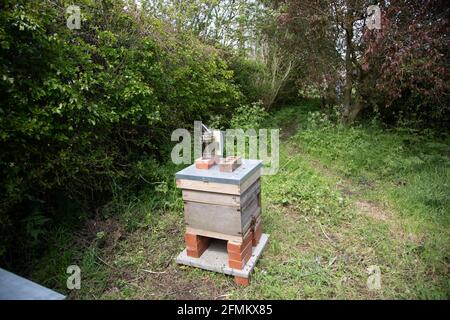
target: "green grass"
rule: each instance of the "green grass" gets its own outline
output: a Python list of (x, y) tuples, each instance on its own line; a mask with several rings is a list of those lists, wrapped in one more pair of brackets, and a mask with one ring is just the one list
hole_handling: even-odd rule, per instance
[[(283, 108), (267, 119), (266, 127), (281, 127), (280, 169), (277, 175), (263, 177), (263, 231), (270, 234), (270, 242), (254, 272), (250, 287), (244, 288), (236, 287), (231, 277), (175, 264), (173, 258), (183, 249), (183, 219), (181, 195), (172, 182), (177, 167), (167, 166), (167, 181), (135, 198), (119, 197), (103, 210), (104, 215), (96, 219), (111, 222), (91, 231), (85, 227), (70, 236), (63, 232), (56, 233), (47, 255), (36, 264), (32, 278), (68, 294), (70, 298), (125, 299), (165, 299), (176, 298), (199, 299), (229, 298), (240, 299), (425, 299), (446, 299), (450, 298), (449, 261), (449, 157), (450, 145), (448, 137), (436, 137), (431, 133), (400, 129), (383, 129), (376, 125), (346, 127), (336, 124), (331, 117), (317, 113), (317, 101), (304, 101), (302, 105)], [(82, 271), (82, 288), (78, 291), (65, 291), (65, 268), (70, 264), (78, 264)], [(380, 266), (382, 289), (373, 291), (367, 289), (367, 267)], [(101, 242), (96, 235), (100, 230), (105, 232), (106, 240)], [(115, 242), (109, 241), (118, 231), (122, 236)]]

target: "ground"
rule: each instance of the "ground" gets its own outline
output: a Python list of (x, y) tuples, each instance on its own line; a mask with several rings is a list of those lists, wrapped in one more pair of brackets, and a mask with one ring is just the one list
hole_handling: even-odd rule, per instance
[[(448, 193), (449, 171), (449, 146), (446, 142), (417, 137), (417, 133), (406, 133), (381, 129), (348, 128), (336, 125), (325, 115), (319, 115), (311, 105), (286, 108), (274, 114), (269, 121), (271, 127), (281, 127), (280, 168), (276, 175), (264, 177), (262, 183), (263, 222), (264, 232), (271, 235), (270, 242), (254, 271), (250, 286), (243, 288), (234, 284), (232, 277), (175, 264), (174, 259), (183, 248), (183, 214), (179, 191), (172, 187), (162, 188), (161, 197), (168, 199), (163, 206), (148, 205), (143, 199), (128, 205), (122, 217), (99, 215), (85, 224), (73, 240), (62, 241), (43, 263), (34, 278), (67, 294), (70, 299), (94, 298), (99, 299), (354, 299), (449, 298), (449, 204)], [(64, 266), (75, 262), (80, 265), (82, 274), (81, 290), (64, 291), (65, 277)], [(370, 266), (378, 266), (381, 272), (381, 289), (371, 291), (367, 285)], [(131, 215), (137, 210), (142, 218), (130, 228)], [(69, 245), (73, 254), (64, 259), (57, 255), (62, 250), (68, 250)], [(56, 276), (48, 277), (55, 270), (60, 270)], [(417, 154), (416, 147), (423, 151)]]

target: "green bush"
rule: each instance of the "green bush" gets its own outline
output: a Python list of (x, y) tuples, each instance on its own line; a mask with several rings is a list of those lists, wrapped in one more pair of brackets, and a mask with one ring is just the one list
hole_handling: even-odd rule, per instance
[(235, 112), (231, 120), (231, 128), (248, 129), (256, 129), (260, 127), (267, 118), (268, 114), (263, 107), (261, 102), (256, 102), (249, 105), (244, 105), (236, 108)]
[(144, 180), (151, 182), (159, 178), (154, 174), (169, 157), (171, 132), (177, 127), (192, 127), (194, 120), (207, 119), (211, 113), (230, 114), (243, 96), (233, 81), (233, 74), (216, 49), (203, 44), (190, 34), (172, 32), (170, 27), (151, 16), (135, 16), (132, 11), (124, 11), (125, 1), (100, 1), (81, 0), (76, 3), (82, 8), (82, 27), (79, 31), (67, 28), (64, 14), (65, 2), (4, 1), (0, 15), (0, 93), (2, 98), (0, 104), (0, 230), (0, 257), (13, 243), (25, 246), (43, 243), (45, 232), (66, 210), (69, 202), (86, 211), (93, 211), (111, 198), (116, 190), (140, 190)]
[(259, 61), (250, 59), (240, 56), (232, 56), (229, 60), (230, 67), (233, 71), (234, 81), (236, 83), (243, 94), (243, 104), (249, 104), (261, 100), (265, 94), (269, 91), (269, 86), (267, 80), (268, 74), (266, 65)]

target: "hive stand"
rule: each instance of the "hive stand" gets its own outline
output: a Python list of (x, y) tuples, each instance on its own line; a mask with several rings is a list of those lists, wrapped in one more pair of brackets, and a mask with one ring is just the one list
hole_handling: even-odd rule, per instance
[(213, 271), (234, 275), (236, 283), (246, 286), (249, 282), (250, 275), (257, 261), (268, 241), (268, 235), (262, 234), (261, 211), (261, 191), (260, 180), (262, 161), (243, 159), (240, 167), (232, 172), (221, 172), (218, 165), (214, 166), (208, 170), (200, 170), (193, 165), (181, 171), (176, 174), (177, 186), (182, 189), (184, 205), (186, 228), (185, 238), (186, 248), (177, 258), (177, 263), (190, 265)]

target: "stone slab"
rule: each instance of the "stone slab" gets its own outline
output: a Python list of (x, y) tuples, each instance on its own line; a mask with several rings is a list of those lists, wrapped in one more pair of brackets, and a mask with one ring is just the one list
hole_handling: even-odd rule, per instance
[(202, 255), (200, 258), (195, 258), (187, 256), (186, 249), (181, 252), (176, 259), (177, 263), (207, 270), (245, 278), (249, 278), (249, 277), (268, 242), (269, 238), (269, 234), (262, 234), (261, 238), (257, 246), (252, 248), (252, 256), (242, 270), (230, 268), (228, 264), (227, 242), (225, 241), (214, 239), (210, 244), (207, 250)]
[(15, 274), (0, 268), (0, 300), (61, 300), (65, 299), (65, 296), (31, 281)]

